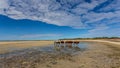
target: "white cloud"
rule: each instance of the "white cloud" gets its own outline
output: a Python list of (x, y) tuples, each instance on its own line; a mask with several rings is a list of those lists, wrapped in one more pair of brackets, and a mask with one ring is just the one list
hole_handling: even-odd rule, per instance
[(8, 8), (9, 5), (8, 4), (7, 0), (0, 0), (0, 9)]
[[(75, 28), (87, 28), (91, 27), (87, 24), (92, 24), (94, 23), (96, 25), (99, 23), (103, 24), (107, 26), (108, 21), (110, 23), (108, 24), (115, 23), (120, 23), (120, 15), (119, 0), (114, 0), (108, 4), (106, 2), (109, 0), (91, 0), (91, 3), (85, 2), (85, 0), (0, 0), (0, 14), (5, 15), (11, 18), (16, 19), (25, 19), (36, 20), (45, 22), (49, 24), (54, 24), (60, 26), (69, 26)], [(96, 7), (101, 5), (102, 3), (106, 3), (108, 5), (103, 7), (97, 7), (99, 8), (95, 9)], [(106, 22), (102, 23), (104, 22), (101, 22), (105, 19), (106, 19)], [(94, 27), (96, 27), (97, 26), (91, 26)], [(100, 12), (95, 12), (98, 11)]]
[(106, 26), (100, 26), (102, 27), (97, 27), (93, 29), (88, 31), (88, 33), (80, 35), (80, 37), (117, 37), (115, 36), (120, 37), (120, 31), (119, 33), (120, 29), (120, 28), (113, 28), (115, 29), (111, 28), (110, 28)]
[(94, 29), (87, 31), (90, 33), (95, 33), (101, 31), (103, 31), (110, 28), (104, 25), (98, 25), (100, 26), (96, 26)]

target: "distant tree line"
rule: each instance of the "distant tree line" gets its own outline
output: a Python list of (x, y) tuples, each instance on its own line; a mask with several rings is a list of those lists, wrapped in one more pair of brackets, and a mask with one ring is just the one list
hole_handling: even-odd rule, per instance
[(62, 40), (73, 40), (86, 39), (120, 39), (120, 37), (96, 37), (92, 38), (69, 38), (59, 39)]

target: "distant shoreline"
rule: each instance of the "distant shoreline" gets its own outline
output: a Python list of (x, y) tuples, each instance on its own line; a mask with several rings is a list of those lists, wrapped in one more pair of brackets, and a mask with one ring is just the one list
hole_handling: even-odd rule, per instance
[[(119, 44), (120, 46), (120, 39), (65, 39), (65, 41), (74, 41), (87, 42), (97, 42), (106, 43), (115, 44)], [(1, 41), (0, 39), (0, 44), (5, 43), (21, 43), (30, 42), (34, 42), (37, 41), (35, 42), (44, 41), (56, 41), (54, 40), (3, 40)], [(64, 39), (63, 38), (63, 40), (64, 40)]]
[(95, 42), (102, 43), (106, 43), (113, 44), (120, 45), (120, 39), (71, 39), (69, 40), (64, 40), (67, 41), (72, 41), (70, 40), (74, 41), (87, 42)]
[(66, 38), (60, 39), (56, 39), (46, 40), (48, 39), (44, 40), (21, 40), (23, 39), (19, 40), (0, 40), (0, 42), (2, 42), (6, 41), (4, 42), (9, 41), (48, 41), (61, 40), (103, 40), (116, 39), (120, 39), (120, 37), (96, 37), (92, 38)]
[(20, 41), (55, 41), (53, 40), (0, 40), (0, 42), (9, 42)]

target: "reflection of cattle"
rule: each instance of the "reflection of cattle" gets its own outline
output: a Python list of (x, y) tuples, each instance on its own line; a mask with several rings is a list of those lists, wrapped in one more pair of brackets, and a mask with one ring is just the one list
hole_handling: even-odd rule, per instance
[(65, 48), (75, 50), (79, 51), (80, 49), (78, 45), (79, 45), (79, 41), (72, 41), (68, 40), (70, 41), (66, 40), (68, 41), (61, 40), (57, 40), (59, 41), (55, 41), (54, 44), (56, 46), (54, 46), (57, 51), (60, 51), (62, 49), (67, 49)]

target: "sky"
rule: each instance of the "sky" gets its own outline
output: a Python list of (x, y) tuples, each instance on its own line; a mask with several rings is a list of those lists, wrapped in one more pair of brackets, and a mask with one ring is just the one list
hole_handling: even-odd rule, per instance
[(90, 37), (88, 38), (95, 37), (120, 37), (120, 0), (0, 0), (0, 40), (48, 40), (52, 39), (71, 38), (83, 38)]

